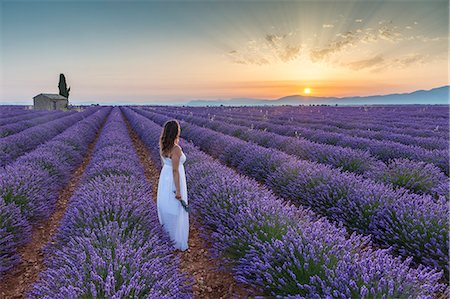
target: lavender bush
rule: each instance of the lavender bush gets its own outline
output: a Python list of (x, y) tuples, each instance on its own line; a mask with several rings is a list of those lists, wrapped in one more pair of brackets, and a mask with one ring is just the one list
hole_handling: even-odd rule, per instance
[(67, 116), (39, 125), (30, 128), (13, 135), (0, 139), (0, 166), (4, 166), (14, 161), (15, 159), (54, 137), (83, 119), (94, 113), (99, 108), (92, 108), (79, 113), (71, 114)]
[(420, 107), (406, 106), (382, 107), (321, 107), (317, 106), (313, 107), (292, 106), (254, 107), (158, 107), (146, 108), (169, 111), (176, 111), (180, 113), (225, 116), (230, 119), (237, 118), (252, 120), (263, 120), (271, 123), (284, 125), (289, 124), (299, 125), (303, 127), (325, 129), (329, 131), (349, 133), (357, 129), (363, 132), (386, 132), (396, 134), (409, 135), (413, 137), (432, 138), (439, 137), (445, 139), (448, 135), (446, 128), (448, 124), (448, 107), (442, 106), (424, 106)]
[(19, 132), (34, 126), (48, 122), (56, 119), (62, 117), (65, 113), (65, 115), (69, 115), (77, 112), (74, 111), (65, 112), (59, 111), (49, 111), (49, 112), (41, 116), (34, 118), (30, 120), (25, 120), (17, 122), (12, 122), (6, 125), (0, 126), (0, 138), (2, 138)]
[(264, 120), (249, 120), (246, 115), (242, 118), (236, 117), (229, 118), (228, 121), (248, 127), (265, 130), (281, 135), (300, 136), (315, 142), (334, 145), (356, 149), (367, 150), (373, 155), (382, 161), (387, 162), (391, 159), (398, 158), (407, 158), (416, 161), (421, 161), (437, 165), (447, 176), (449, 173), (448, 147), (444, 149), (430, 150), (417, 146), (406, 145), (396, 142), (390, 141), (390, 139), (380, 141), (358, 137), (353, 137), (346, 134), (342, 134), (315, 129), (310, 129), (299, 126), (293, 126), (290, 124), (273, 124)]
[[(0, 242), (0, 262), (1, 268), (0, 277), (20, 261), (16, 253), (16, 247), (29, 241), (31, 226), (40, 220), (48, 218), (54, 210), (59, 191), (68, 181), (72, 172), (82, 159), (87, 150), (88, 144), (94, 140), (96, 133), (109, 112), (111, 108), (103, 108), (67, 130), (30, 152), (20, 157), (14, 162), (0, 169), (0, 196), (2, 200), (0, 206), (0, 231), (7, 236), (13, 240)], [(15, 222), (11, 222), (12, 218)]]
[(151, 188), (145, 180), (144, 172), (132, 144), (119, 109), (114, 107), (102, 131), (91, 160), (79, 186), (71, 199), (69, 208), (63, 219), (54, 244), (45, 248), (47, 269), (41, 274), (40, 279), (34, 286), (32, 291), (28, 294), (29, 298), (53, 298), (57, 297), (72, 298), (192, 298), (191, 282), (179, 271), (179, 260), (172, 253), (174, 249), (169, 237), (159, 224), (156, 208), (151, 195)]
[(20, 258), (16, 251), (17, 246), (22, 245), (30, 240), (31, 234), (31, 228), (26, 219), (24, 219), (18, 206), (13, 203), (9, 204), (6, 203), (3, 198), (0, 198), (0, 276), (8, 271), (19, 262)]
[[(448, 194), (448, 190), (439, 189), (442, 183), (447, 181), (444, 174), (434, 165), (421, 162), (402, 159), (403, 163), (393, 163), (389, 160), (389, 167), (384, 163), (371, 156), (368, 151), (359, 150), (326, 144), (311, 142), (306, 139), (283, 136), (273, 133), (249, 128), (209, 119), (204, 119), (187, 115), (177, 115), (173, 113), (163, 113), (166, 115), (179, 118), (194, 124), (212, 129), (247, 141), (251, 141), (265, 147), (277, 149), (301, 159), (317, 162), (335, 167), (340, 168), (344, 171), (350, 171), (381, 182), (389, 183), (397, 187), (402, 187), (421, 194), (430, 194), (434, 196), (444, 196)], [(422, 182), (412, 183), (408, 184), (392, 177), (399, 173), (403, 173), (411, 169), (411, 177), (415, 177)], [(423, 173), (428, 171), (424, 169), (424, 165), (428, 165), (427, 169), (435, 168), (437, 169), (422, 175), (417, 172)], [(418, 184), (422, 185), (427, 184), (426, 188), (418, 188)], [(409, 169), (404, 169), (407, 164)], [(427, 182), (424, 182), (424, 175)]]
[(48, 111), (36, 110), (20, 110), (16, 112), (6, 113), (1, 113), (1, 109), (0, 111), (1, 115), (2, 116), (0, 120), (0, 126), (3, 126), (18, 122), (35, 118), (48, 114)]
[[(429, 196), (416, 196), (364, 178), (350, 173), (342, 173), (325, 165), (297, 160), (286, 154), (272, 149), (268, 149), (197, 126), (182, 122), (182, 136), (192, 141), (203, 150), (229, 165), (267, 185), (277, 194), (298, 204), (304, 205), (336, 222), (341, 222), (352, 231), (373, 236), (374, 240), (383, 247), (392, 247), (402, 256), (413, 256), (415, 262), (445, 270), (447, 274), (449, 268), (447, 259), (449, 243), (447, 222), (449, 210), (445, 200), (436, 200)], [(165, 116), (136, 109), (136, 111), (145, 115), (160, 124), (167, 120)], [(421, 218), (414, 217), (413, 211), (423, 209), (423, 205), (427, 206)], [(388, 221), (389, 215), (401, 217), (403, 222), (407, 221), (408, 225), (397, 222), (395, 217)]]
[[(398, 258), (394, 258), (385, 250), (372, 250), (368, 237), (363, 237), (354, 233), (349, 235), (343, 227), (336, 226), (328, 221), (301, 207), (296, 207), (278, 199), (268, 190), (253, 180), (238, 174), (195, 148), (190, 144), (182, 141), (188, 158), (186, 163), (191, 205), (192, 203), (194, 216), (199, 219), (204, 230), (201, 236), (212, 238), (213, 253), (224, 257), (232, 266), (232, 270), (239, 281), (252, 285), (268, 297), (327, 298), (431, 298), (435, 292), (444, 287), (437, 282), (442, 274), (423, 267), (413, 269), (409, 267), (411, 259), (402, 261)], [(124, 113), (140, 137), (148, 147), (155, 161), (159, 160), (157, 148), (161, 127), (130, 109), (123, 108)], [(187, 128), (182, 125), (182, 133)]]
[(295, 138), (283, 136), (277, 134), (253, 129), (246, 127), (214, 120), (200, 118), (187, 115), (177, 115), (173, 113), (164, 113), (167, 115), (178, 118), (197, 125), (207, 127), (220, 132), (240, 138), (247, 141), (252, 141), (260, 145), (265, 147), (278, 149), (302, 159), (308, 160), (331, 165), (340, 168), (345, 171), (349, 171), (361, 174), (383, 163), (377, 160), (366, 151), (357, 150), (324, 144), (315, 143), (303, 138)]
[(431, 194), (437, 196), (441, 195), (444, 196), (448, 196), (448, 190), (442, 190), (442, 186), (449, 183), (448, 178), (434, 165), (423, 162), (412, 163), (409, 159), (394, 159), (386, 166), (378, 168), (374, 168), (370, 176), (379, 181), (385, 182), (393, 185), (406, 188), (418, 194)]

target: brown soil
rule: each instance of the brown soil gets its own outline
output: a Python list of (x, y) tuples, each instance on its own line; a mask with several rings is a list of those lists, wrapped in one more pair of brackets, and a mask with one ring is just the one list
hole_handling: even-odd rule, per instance
[(69, 183), (60, 191), (55, 210), (49, 219), (44, 220), (36, 224), (32, 230), (32, 241), (18, 248), (18, 252), (21, 257), (21, 262), (7, 274), (0, 282), (0, 294), (2, 299), (12, 299), (25, 298), (25, 293), (32, 288), (32, 285), (38, 280), (38, 274), (46, 268), (44, 261), (44, 255), (42, 250), (48, 242), (54, 242), (53, 237), (57, 231), (68, 206), (69, 201), (91, 159), (94, 148), (103, 127), (103, 124), (97, 133), (94, 141), (90, 144), (81, 164), (73, 173)]
[[(194, 298), (209, 298), (213, 299), (226, 298), (248, 298), (252, 296), (246, 291), (250, 287), (238, 285), (231, 273), (217, 269), (221, 261), (212, 257), (208, 251), (211, 246), (207, 241), (200, 237), (199, 232), (200, 229), (194, 220), (190, 224), (188, 245), (189, 249), (183, 252), (177, 251), (176, 253), (180, 258), (181, 263), (180, 270), (189, 276), (194, 278), (193, 290)], [(156, 202), (157, 187), (159, 176), (159, 170), (153, 163), (149, 152), (144, 144), (133, 130), (126, 119), (126, 123), (135, 148), (141, 161), (144, 166), (146, 179), (151, 183), (153, 196)], [(193, 220), (191, 214), (190, 218)]]

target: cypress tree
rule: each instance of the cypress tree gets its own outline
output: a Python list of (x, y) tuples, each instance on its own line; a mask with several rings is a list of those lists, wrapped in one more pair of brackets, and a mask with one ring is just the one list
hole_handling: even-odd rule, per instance
[(69, 98), (70, 86), (67, 90), (66, 80), (64, 74), (60, 74), (59, 82), (58, 86), (59, 90), (59, 94), (67, 98)]

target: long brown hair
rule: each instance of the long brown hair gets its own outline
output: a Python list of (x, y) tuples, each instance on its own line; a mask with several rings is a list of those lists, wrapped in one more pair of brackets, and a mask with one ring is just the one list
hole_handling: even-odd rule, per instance
[(165, 157), (169, 154), (173, 147), (174, 147), (176, 138), (179, 137), (180, 131), (180, 126), (177, 120), (169, 120), (164, 124), (160, 139), (160, 152), (161, 156)]

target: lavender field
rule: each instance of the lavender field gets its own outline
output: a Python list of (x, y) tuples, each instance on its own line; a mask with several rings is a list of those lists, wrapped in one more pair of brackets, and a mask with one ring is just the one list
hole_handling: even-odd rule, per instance
[[(184, 255), (176, 254), (168, 236), (158, 222), (154, 189), (161, 163), (158, 147), (162, 126), (167, 120), (177, 119), (181, 126), (181, 146), (186, 154), (186, 171), (192, 228), (204, 243), (190, 248), (192, 252), (201, 250), (220, 265), (220, 277), (227, 275), (222, 284), (232, 283), (234, 297), (287, 298), (447, 298), (450, 294), (449, 277), (449, 106), (410, 105), (378, 107), (293, 106), (227, 107), (145, 106), (91, 106), (78, 111), (56, 111), (26, 110), (21, 106), (3, 106), (0, 112), (0, 298), (11, 298), (20, 291), (20, 298), (197, 298), (198, 269), (186, 267)], [(208, 295), (212, 299), (217, 290), (213, 288)]]

